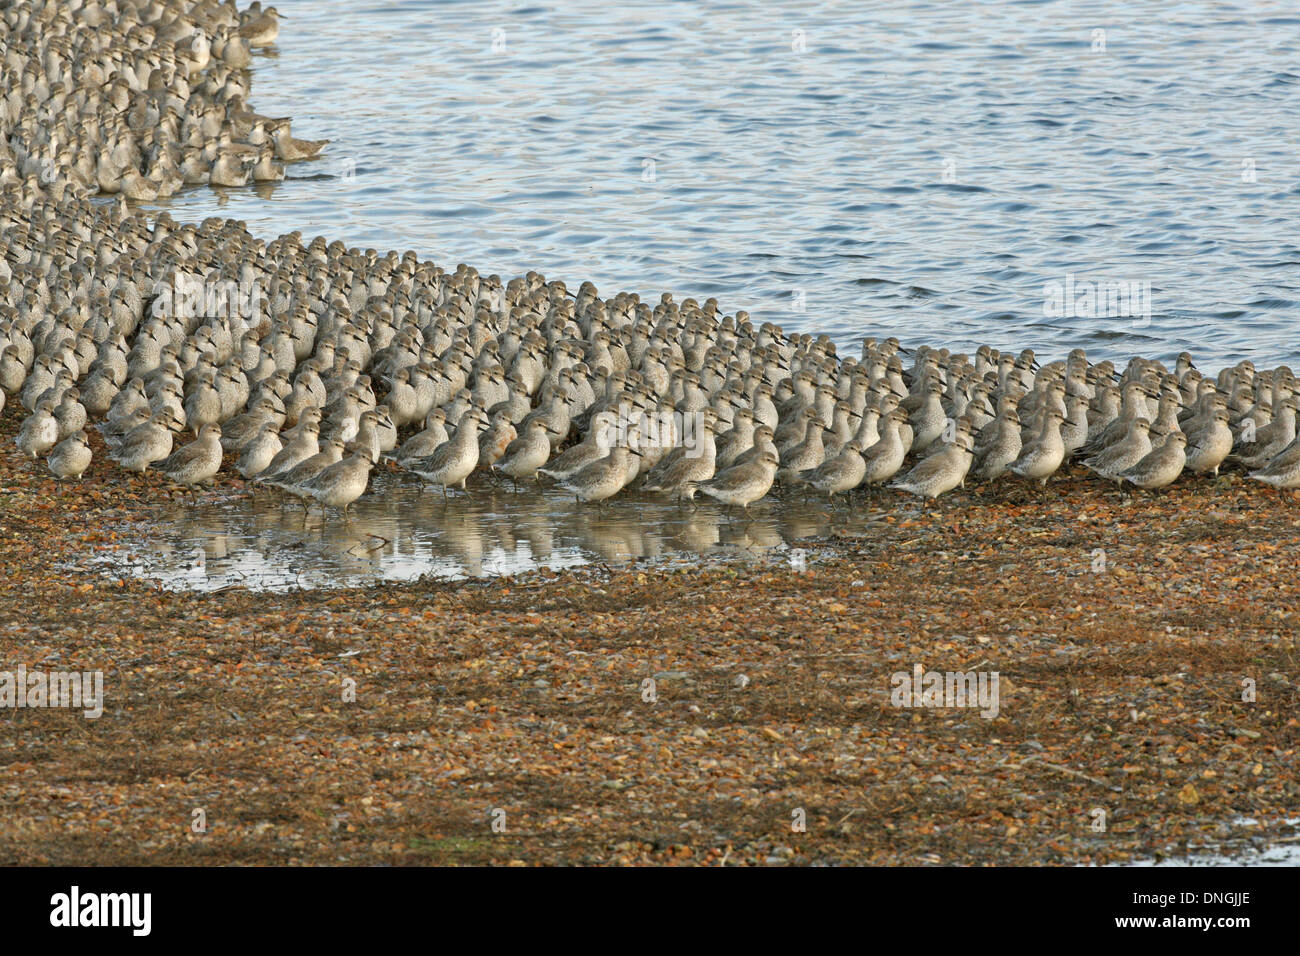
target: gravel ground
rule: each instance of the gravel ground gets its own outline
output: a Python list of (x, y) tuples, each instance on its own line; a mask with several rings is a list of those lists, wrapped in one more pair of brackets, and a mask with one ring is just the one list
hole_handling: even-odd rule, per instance
[[(0, 864), (1100, 864), (1293, 842), (1300, 799), (1296, 589), (1300, 501), (1233, 476), (1181, 483), (1162, 495), (1131, 497), (1075, 472), (1044, 492), (1008, 481), (926, 507), (887, 492), (859, 504), (886, 512), (870, 535), (813, 542), (806, 567), (726, 564), (685, 569), (606, 568), (457, 584), (429, 583), (277, 594), (231, 590), (205, 595), (173, 592), (86, 566), (89, 557), (114, 544), (140, 548), (142, 502), (184, 492), (97, 461), (81, 484), (59, 484), (13, 449), (19, 418), (11, 406), (0, 419), (1, 670), (103, 670), (105, 709), (97, 720), (67, 709), (0, 709)], [(998, 672), (998, 716), (986, 720), (975, 707), (907, 708), (891, 704), (892, 674), (926, 670)], [(239, 490), (228, 478), (212, 495)]]

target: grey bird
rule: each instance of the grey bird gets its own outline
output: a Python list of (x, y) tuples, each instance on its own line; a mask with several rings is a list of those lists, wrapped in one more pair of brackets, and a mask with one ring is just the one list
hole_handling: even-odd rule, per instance
[(194, 441), (176, 450), (157, 464), (158, 470), (177, 483), (192, 486), (208, 482), (218, 473), (222, 462), (221, 431), (216, 423), (207, 423), (200, 428), (199, 435)]
[(80, 431), (59, 442), (53, 449), (46, 461), (51, 471), (58, 479), (80, 479), (91, 463), (92, 454), (85, 431)]

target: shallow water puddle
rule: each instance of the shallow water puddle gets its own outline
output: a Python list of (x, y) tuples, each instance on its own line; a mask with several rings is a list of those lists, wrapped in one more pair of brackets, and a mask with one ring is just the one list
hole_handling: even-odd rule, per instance
[(268, 488), (223, 498), (163, 501), (144, 516), (140, 543), (98, 552), (92, 564), (110, 573), (152, 579), (167, 589), (210, 591), (233, 586), (262, 590), (355, 586), (430, 578), (454, 580), (587, 565), (622, 565), (643, 560), (661, 563), (736, 560), (782, 561), (798, 567), (816, 559), (798, 546), (801, 541), (833, 534), (867, 534), (881, 514), (869, 504), (796, 497), (755, 504), (748, 518), (703, 500), (696, 508), (645, 495), (621, 495), (600, 508), (579, 505), (560, 492), (525, 486), (515, 493), (508, 484), (471, 482), (472, 498), (456, 492), (445, 505), (441, 494), (400, 475), (376, 474), (369, 492), (355, 503), (347, 523), (333, 510), (324, 516), (315, 505), (307, 514), (298, 502)]
[[(1208, 846), (1195, 853), (1180, 856), (1164, 857), (1158, 860), (1148, 859), (1115, 864), (1124, 867), (1165, 867), (1284, 866), (1292, 867), (1300, 865), (1300, 842), (1276, 842), (1270, 845), (1252, 834), (1251, 829), (1260, 826), (1253, 818), (1239, 818), (1231, 822), (1233, 831), (1226, 839), (1215, 845)], [(1292, 827), (1300, 826), (1300, 817), (1284, 820), (1285, 825)], [(1300, 839), (1300, 834), (1286, 839), (1293, 841)]]

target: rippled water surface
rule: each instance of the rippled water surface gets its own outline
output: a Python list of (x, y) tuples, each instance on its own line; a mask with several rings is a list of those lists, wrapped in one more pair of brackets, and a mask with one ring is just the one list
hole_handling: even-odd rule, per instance
[[(1247, 356), (1261, 363), (1298, 362), (1299, 192), (1295, 154), (1300, 85), (1300, 10), (1292, 3), (761, 3), (566, 0), (558, 3), (278, 0), (285, 17), (277, 49), (256, 59), (252, 104), (266, 115), (293, 115), (296, 135), (333, 140), (322, 160), (290, 167), (290, 180), (270, 188), (189, 192), (170, 201), (174, 215), (236, 215), (267, 236), (296, 228), (366, 247), (406, 249), (510, 276), (530, 269), (614, 291), (706, 296), (793, 329), (831, 332), (846, 346), (869, 332), (965, 348), (982, 342), (1055, 354), (1082, 345), (1095, 357), (1170, 356), (1187, 347), (1209, 368)], [(1151, 317), (1057, 318), (1044, 315), (1044, 286), (1069, 276), (1150, 283)]]

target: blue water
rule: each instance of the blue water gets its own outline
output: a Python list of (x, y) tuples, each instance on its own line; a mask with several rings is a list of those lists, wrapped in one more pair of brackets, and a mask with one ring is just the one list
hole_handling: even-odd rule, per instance
[[(961, 3), (529, 2), (278, 0), (286, 16), (275, 53), (255, 60), (252, 105), (264, 114), (293, 116), (296, 136), (332, 139), (323, 159), (290, 167), (290, 180), (270, 188), (188, 191), (167, 204), (176, 216), (234, 215), (268, 237), (294, 228), (361, 246), (415, 250), (450, 266), (462, 261), (507, 277), (535, 268), (551, 278), (594, 281), (600, 290), (718, 297), (721, 306), (802, 331), (827, 332), (855, 351), (862, 334), (887, 335), (967, 350), (982, 342), (1056, 355), (1080, 345), (1094, 358), (1170, 357), (1186, 347), (1208, 368), (1250, 357), (1259, 364), (1300, 361), (1297, 133), (1300, 122), (1300, 12), (1293, 4)], [(1060, 317), (1045, 315), (1044, 288), (1069, 276), (1136, 283), (1150, 289), (1150, 316)]]

